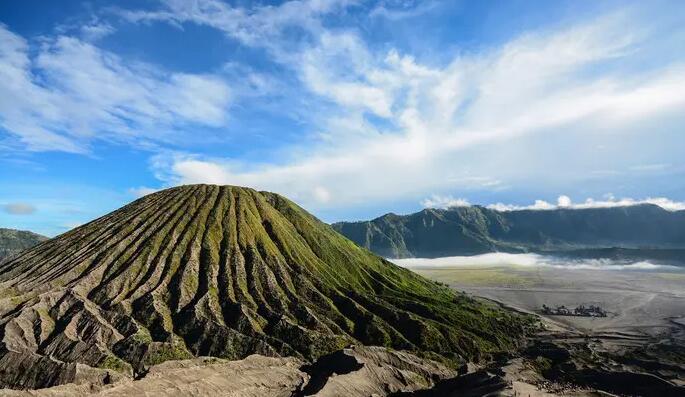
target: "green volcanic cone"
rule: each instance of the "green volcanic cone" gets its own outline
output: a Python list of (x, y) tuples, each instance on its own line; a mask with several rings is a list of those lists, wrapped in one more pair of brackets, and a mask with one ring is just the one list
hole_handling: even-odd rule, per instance
[(0, 387), (40, 387), (72, 381), (84, 365), (138, 374), (154, 363), (194, 356), (213, 356), (236, 359), (255, 353), (267, 355), (291, 355), (311, 359), (354, 343), (408, 349), (448, 358), (481, 359), (485, 354), (514, 348), (524, 329), (525, 319), (461, 295), (399, 267), (359, 247), (287, 199), (276, 194), (231, 186), (192, 185), (169, 189), (145, 197), (88, 224), (36, 246), (0, 266)]

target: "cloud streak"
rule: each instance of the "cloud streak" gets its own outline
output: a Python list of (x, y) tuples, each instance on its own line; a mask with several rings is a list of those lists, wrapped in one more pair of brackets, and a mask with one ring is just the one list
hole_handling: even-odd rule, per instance
[(8, 203), (1, 206), (4, 212), (13, 215), (30, 215), (36, 212), (36, 208), (31, 204), (27, 203), (16, 202), (14, 203)]
[(357, 1), (352, 0), (307, 0), (287, 1), (277, 6), (271, 5), (233, 6), (220, 0), (164, 0), (159, 10), (131, 10), (119, 9), (115, 11), (123, 18), (134, 23), (147, 23), (157, 21), (166, 22), (179, 27), (186, 23), (208, 26), (220, 31), (229, 37), (249, 46), (268, 48), (275, 55), (287, 58), (286, 44), (297, 44), (290, 42), (286, 43), (287, 39), (286, 30), (293, 29), (310, 33), (322, 31), (321, 17), (343, 10)]
[(99, 49), (91, 44), (70, 36), (61, 36), (38, 43), (30, 42), (0, 24), (0, 126), (31, 151), (59, 151), (79, 153), (89, 152), (89, 143), (96, 140), (122, 142), (141, 147), (157, 142), (172, 142), (180, 132), (179, 127), (190, 125), (217, 127), (224, 125), (232, 94), (227, 84), (217, 76), (166, 72), (149, 65), (127, 63), (115, 55)]

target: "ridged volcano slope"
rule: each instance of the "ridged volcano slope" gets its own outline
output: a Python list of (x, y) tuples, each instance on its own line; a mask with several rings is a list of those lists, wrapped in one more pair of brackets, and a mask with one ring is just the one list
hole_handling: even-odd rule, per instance
[(287, 199), (275, 194), (230, 186), (191, 185), (166, 190), (144, 197), (114, 212), (27, 251), (0, 266), (0, 387), (37, 387), (69, 382), (84, 365), (136, 373), (144, 372), (147, 366), (167, 360), (203, 355), (237, 359), (252, 354), (300, 356), (309, 359), (358, 343), (437, 353), (444, 357), (476, 359), (490, 352), (512, 348), (523, 331), (525, 319), (475, 301), (396, 266), (352, 243)]

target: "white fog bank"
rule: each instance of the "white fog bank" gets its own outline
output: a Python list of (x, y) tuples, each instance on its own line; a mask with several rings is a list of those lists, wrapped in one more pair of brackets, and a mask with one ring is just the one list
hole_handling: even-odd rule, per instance
[(677, 270), (682, 269), (674, 266), (658, 264), (647, 261), (619, 261), (611, 259), (573, 259), (535, 254), (488, 253), (474, 256), (459, 256), (435, 258), (422, 258), (388, 259), (399, 266), (410, 268), (425, 267), (486, 267), (490, 266), (537, 267), (542, 267), (577, 270)]

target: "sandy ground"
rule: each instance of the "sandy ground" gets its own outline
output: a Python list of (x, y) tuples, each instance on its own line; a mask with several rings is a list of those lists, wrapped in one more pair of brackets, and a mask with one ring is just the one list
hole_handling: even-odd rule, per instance
[(658, 272), (654, 271), (614, 270), (609, 271), (545, 268), (527, 268), (512, 266), (442, 266), (411, 268), (416, 272), (432, 279), (446, 283), (455, 288), (471, 294), (496, 300), (510, 306), (526, 311), (538, 313), (543, 304), (550, 306), (564, 305), (568, 307), (595, 304), (610, 312), (607, 318), (596, 318), (553, 316), (545, 317), (551, 322), (587, 333), (625, 333), (654, 336), (668, 334), (680, 328), (685, 328), (685, 271)]
[[(408, 267), (415, 272), (475, 296), (485, 297), (518, 310), (539, 315), (548, 331), (547, 335), (556, 341), (576, 343), (585, 341), (597, 352), (619, 353), (649, 346), (661, 341), (685, 347), (685, 269), (657, 270), (598, 270), (519, 266), (496, 264), (492, 266), (481, 263), (475, 266), (461, 264), (455, 265)], [(543, 397), (557, 395), (581, 397), (607, 395), (590, 391), (575, 391), (567, 390), (560, 394), (545, 391), (545, 387), (538, 386), (536, 375), (514, 360), (505, 370), (516, 396)], [(553, 307), (564, 305), (571, 308), (580, 305), (598, 305), (610, 314), (605, 318), (597, 318), (542, 315), (540, 311), (543, 304)], [(682, 387), (685, 382), (679, 378), (672, 381)]]

